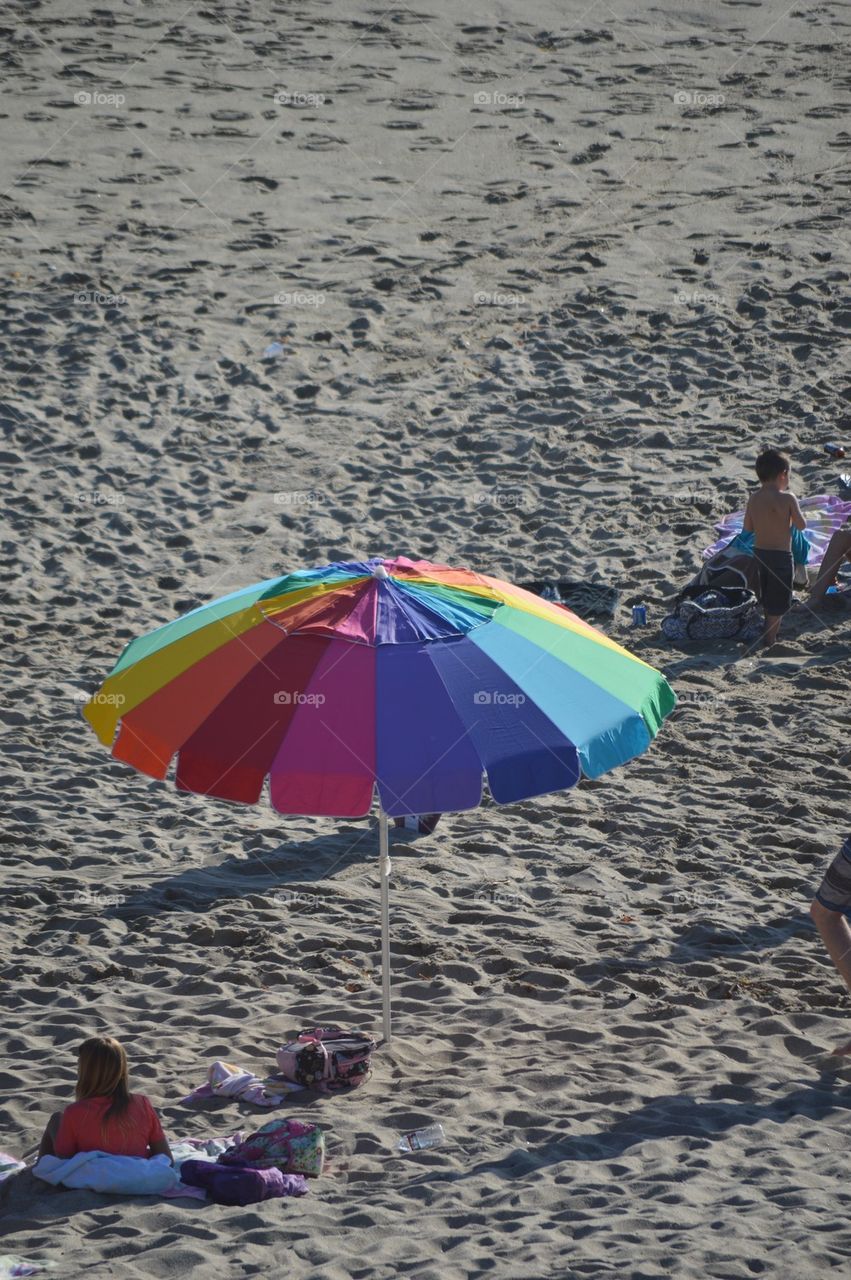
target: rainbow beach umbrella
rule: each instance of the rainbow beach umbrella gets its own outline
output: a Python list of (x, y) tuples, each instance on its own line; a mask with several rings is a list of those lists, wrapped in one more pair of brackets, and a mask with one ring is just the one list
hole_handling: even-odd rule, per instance
[(166, 779), (175, 757), (174, 779), (177, 789), (252, 805), (260, 800), (267, 778), (270, 804), (280, 813), (352, 817), (368, 815), (377, 791), (379, 810), (384, 1035), (390, 1038), (388, 817), (475, 808), (481, 801), (484, 774), (494, 800), (504, 804), (576, 785), (582, 773), (593, 778), (645, 751), (676, 699), (664, 676), (567, 610), (498, 579), (470, 571), (399, 557), (329, 565), (273, 578), (208, 603), (128, 644), (108, 678), (82, 711), (112, 755), (156, 779)]

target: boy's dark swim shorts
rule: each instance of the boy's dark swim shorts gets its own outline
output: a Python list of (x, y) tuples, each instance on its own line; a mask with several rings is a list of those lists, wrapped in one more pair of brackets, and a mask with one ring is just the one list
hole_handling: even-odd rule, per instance
[(772, 616), (778, 616), (788, 612), (792, 604), (792, 591), (794, 571), (793, 560), (791, 551), (772, 550), (763, 550), (756, 548), (754, 554), (759, 566), (761, 593), (761, 601), (765, 614)]
[(851, 836), (848, 836), (839, 853), (829, 867), (816, 894), (816, 899), (825, 907), (831, 910), (842, 912), (851, 910)]

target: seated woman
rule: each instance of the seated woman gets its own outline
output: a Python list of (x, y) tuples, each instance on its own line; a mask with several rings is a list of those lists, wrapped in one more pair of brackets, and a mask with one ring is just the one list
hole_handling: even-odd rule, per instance
[(126, 1051), (117, 1040), (108, 1036), (98, 1036), (86, 1040), (79, 1048), (78, 1075), (75, 1093), (76, 1101), (50, 1118), (40, 1144), (38, 1155), (54, 1155), (64, 1160), (82, 1151), (100, 1150), (115, 1155), (147, 1157), (164, 1154), (171, 1160), (172, 1155), (158, 1117), (147, 1096), (129, 1093)]

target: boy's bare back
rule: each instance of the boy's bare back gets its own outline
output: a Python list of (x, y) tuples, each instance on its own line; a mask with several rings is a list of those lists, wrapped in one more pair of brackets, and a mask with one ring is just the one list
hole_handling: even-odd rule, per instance
[(805, 521), (796, 498), (791, 492), (781, 490), (775, 486), (767, 484), (750, 495), (745, 515), (744, 530), (753, 530), (755, 537), (755, 547), (760, 549), (789, 551), (791, 547), (791, 529), (793, 524), (800, 529), (805, 528)]

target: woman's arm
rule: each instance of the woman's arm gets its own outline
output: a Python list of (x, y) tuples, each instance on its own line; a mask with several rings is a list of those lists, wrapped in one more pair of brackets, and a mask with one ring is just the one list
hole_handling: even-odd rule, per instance
[(37, 1159), (44, 1155), (55, 1155), (54, 1142), (59, 1125), (63, 1112), (57, 1111), (52, 1114), (47, 1124), (39, 1146)]
[(150, 1101), (145, 1095), (135, 1095), (140, 1100), (147, 1114), (148, 1122), (147, 1130), (148, 1158), (161, 1154), (167, 1156), (170, 1162), (174, 1163), (173, 1156), (157, 1113)]
[(153, 1140), (149, 1144), (149, 1158), (161, 1154), (166, 1155), (171, 1163), (174, 1164), (173, 1156), (167, 1139), (163, 1136), (162, 1138)]

